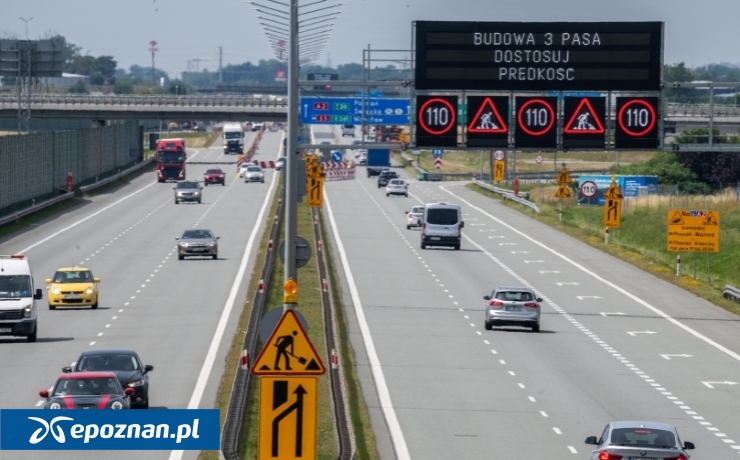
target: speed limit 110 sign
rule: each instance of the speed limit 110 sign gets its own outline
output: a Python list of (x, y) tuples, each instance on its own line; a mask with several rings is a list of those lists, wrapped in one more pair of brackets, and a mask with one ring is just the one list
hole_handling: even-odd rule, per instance
[(596, 183), (591, 181), (584, 181), (580, 186), (580, 191), (583, 196), (587, 198), (591, 198), (595, 196), (597, 192), (598, 188)]

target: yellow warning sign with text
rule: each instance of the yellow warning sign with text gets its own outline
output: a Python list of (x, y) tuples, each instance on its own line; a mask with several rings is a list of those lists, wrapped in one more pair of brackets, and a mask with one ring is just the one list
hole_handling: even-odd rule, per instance
[(567, 198), (571, 197), (571, 193), (570, 188), (566, 185), (561, 183), (555, 195), (556, 198)]
[(669, 210), (668, 215), (668, 237), (667, 250), (675, 252), (719, 252), (720, 216), (719, 211), (699, 210)]
[(496, 160), (494, 164), (494, 180), (497, 181), (503, 181), (505, 177), (505, 161), (497, 160)]
[(608, 199), (608, 197), (605, 201), (604, 210), (604, 223), (605, 227), (610, 228), (619, 228), (621, 220), (621, 207), (622, 203), (620, 199)]
[(253, 365), (252, 373), (256, 375), (321, 375), (325, 373), (325, 369), (307, 334), (299, 322), (295, 312), (288, 310), (283, 315)]
[(260, 377), (258, 445), (258, 460), (314, 460), (316, 456), (318, 390), (317, 377)]
[(566, 168), (564, 167), (563, 167), (558, 176), (556, 180), (557, 183), (562, 184), (568, 183), (572, 183), (572, 180)]

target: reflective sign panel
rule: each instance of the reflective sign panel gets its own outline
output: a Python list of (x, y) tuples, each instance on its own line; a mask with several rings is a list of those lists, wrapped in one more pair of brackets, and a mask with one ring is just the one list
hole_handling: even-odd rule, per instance
[(557, 148), (557, 97), (516, 97), (516, 121), (515, 144), (517, 148)]
[(606, 123), (605, 118), (606, 99), (599, 97), (564, 97), (563, 146), (567, 148), (605, 148)]
[(507, 147), (509, 140), (509, 97), (503, 96), (468, 96), (467, 101), (467, 146), (476, 147)]
[(653, 149), (659, 147), (658, 110), (659, 99), (655, 97), (617, 97), (616, 114), (615, 147), (619, 149), (631, 148), (644, 149)]
[(457, 145), (457, 124), (458, 102), (457, 96), (417, 96), (416, 102), (417, 112), (417, 116), (416, 145), (422, 147), (443, 147), (448, 146), (453, 147)]

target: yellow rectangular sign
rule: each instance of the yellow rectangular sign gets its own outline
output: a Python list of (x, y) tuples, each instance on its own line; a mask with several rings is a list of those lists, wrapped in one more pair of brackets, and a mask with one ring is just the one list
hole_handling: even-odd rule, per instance
[(319, 177), (307, 177), (307, 203), (310, 208), (321, 208), (323, 204), (323, 179), (320, 175)]
[(505, 177), (505, 161), (497, 160), (496, 160), (494, 164), (494, 180), (497, 181), (503, 181)]
[(681, 252), (719, 252), (720, 216), (719, 211), (697, 210), (669, 210), (668, 215), (668, 251)]
[(258, 448), (258, 460), (316, 460), (316, 455), (318, 386), (316, 377), (260, 377)]
[(622, 201), (619, 199), (606, 199), (604, 207), (604, 223), (605, 227), (610, 228), (619, 228), (621, 220), (621, 209)]

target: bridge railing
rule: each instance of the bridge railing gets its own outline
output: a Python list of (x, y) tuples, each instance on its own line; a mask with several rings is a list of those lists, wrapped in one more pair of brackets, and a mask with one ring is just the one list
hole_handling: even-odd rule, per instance
[[(191, 107), (287, 107), (287, 99), (280, 97), (238, 96), (211, 96), (189, 95), (180, 96), (172, 95), (97, 95), (75, 94), (32, 94), (30, 104), (67, 106), (72, 105), (133, 106)], [(12, 94), (0, 94), (0, 104), (18, 104), (18, 96)]]
[[(666, 116), (677, 117), (683, 116), (690, 117), (709, 117), (710, 111), (709, 104), (695, 104), (673, 103), (668, 103)], [(715, 104), (713, 112), (715, 117), (723, 117), (740, 116), (740, 107)]]

